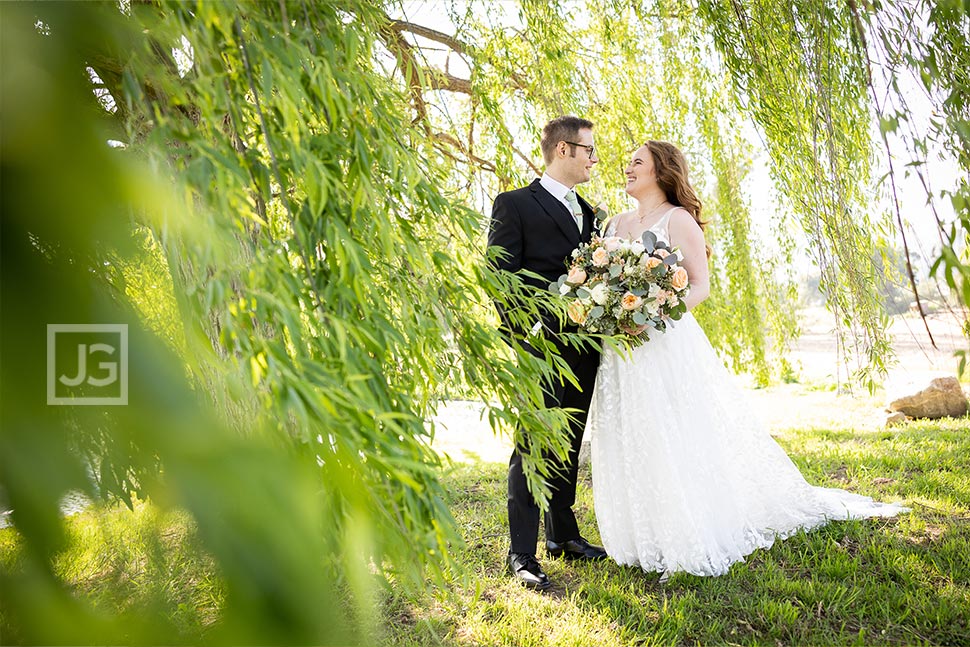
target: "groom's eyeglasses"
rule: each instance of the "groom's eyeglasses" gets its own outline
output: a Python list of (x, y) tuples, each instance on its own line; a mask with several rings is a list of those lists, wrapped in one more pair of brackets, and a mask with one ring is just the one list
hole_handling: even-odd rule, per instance
[(586, 145), (578, 143), (562, 140), (567, 144), (581, 148), (585, 149), (587, 151), (589, 159), (593, 157), (595, 147), (592, 145)]

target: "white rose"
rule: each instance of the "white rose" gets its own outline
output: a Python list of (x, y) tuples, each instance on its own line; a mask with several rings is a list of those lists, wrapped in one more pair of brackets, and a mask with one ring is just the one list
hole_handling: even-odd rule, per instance
[(591, 297), (594, 302), (599, 305), (605, 305), (608, 299), (609, 290), (606, 284), (602, 283), (599, 283), (591, 289)]
[(644, 246), (643, 246), (642, 242), (638, 241), (634, 241), (631, 245), (630, 251), (634, 254), (640, 256), (645, 250)]

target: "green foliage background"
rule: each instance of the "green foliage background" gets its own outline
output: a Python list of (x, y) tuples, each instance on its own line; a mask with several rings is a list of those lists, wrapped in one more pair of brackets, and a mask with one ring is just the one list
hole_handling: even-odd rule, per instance
[[(366, 643), (372, 626), (374, 587), (383, 582), (419, 584), (451, 567), (450, 550), (460, 542), (439, 477), (428, 421), (437, 398), (455, 392), (489, 401), (492, 424), (531, 438), (527, 467), (535, 492), (544, 493), (545, 451), (562, 452), (564, 412), (542, 410), (538, 379), (567, 372), (540, 340), (541, 359), (507, 347), (494, 330), (490, 300), (519, 298), (520, 282), (486, 270), (482, 206), (501, 189), (524, 183), (538, 168), (538, 130), (548, 117), (571, 111), (594, 119), (602, 164), (585, 193), (619, 210), (625, 198), (614, 188), (631, 149), (647, 137), (674, 140), (687, 151), (712, 224), (714, 294), (697, 315), (732, 364), (768, 381), (771, 348), (781, 349), (795, 332), (783, 269), (794, 245), (783, 241), (779, 258), (768, 258), (750, 224), (750, 207), (742, 191), (749, 155), (738, 124), (750, 116), (765, 134), (775, 175), (823, 270), (829, 302), (854, 336), (845, 351), (860, 359), (860, 379), (876, 377), (888, 354), (873, 262), (874, 236), (861, 197), (871, 166), (865, 37), (901, 54), (895, 63), (920, 74), (943, 108), (931, 131), (967, 170), (968, 150), (966, 8), (957, 2), (912, 4), (936, 26), (930, 43), (916, 47), (896, 26), (908, 16), (871, 4), (632, 2), (547, 3), (523, 0), (514, 6), (522, 31), (494, 21), (474, 3), (444, 5), (457, 29), (448, 45), (471, 69), (467, 85), (434, 68), (382, 3), (129, 3), (3, 4), (2, 9), (2, 389), (0, 483), (13, 508), (22, 551), (0, 570), (0, 628), (13, 643)], [(225, 581), (222, 615), (203, 636), (181, 635), (164, 591), (115, 618), (67, 586), (50, 564), (66, 545), (57, 501), (72, 488), (102, 498), (143, 499), (188, 513), (202, 549)], [(128, 323), (131, 404), (110, 409), (49, 407), (45, 401), (45, 325), (72, 322)], [(967, 302), (967, 186), (951, 196), (958, 215), (938, 266)], [(531, 323), (545, 296), (534, 295), (517, 317)], [(884, 127), (906, 120), (904, 107)]]

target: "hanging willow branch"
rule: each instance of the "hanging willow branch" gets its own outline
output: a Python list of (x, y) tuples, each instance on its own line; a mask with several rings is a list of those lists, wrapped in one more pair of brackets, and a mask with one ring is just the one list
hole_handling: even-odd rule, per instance
[(896, 176), (892, 153), (885, 128), (883, 124), (884, 112), (873, 79), (865, 32), (855, 0), (848, 0), (848, 5), (852, 18), (852, 23), (857, 41), (857, 51), (865, 66), (867, 86), (876, 112), (880, 119), (880, 134), (887, 159), (890, 185), (892, 193), (894, 214), (897, 222), (899, 234), (904, 248), (906, 272), (919, 314), (932, 346), (938, 348), (929, 326), (916, 282), (911, 260), (911, 253), (902, 216), (898, 197)]
[(850, 342), (858, 365), (855, 378), (874, 388), (877, 375), (884, 375), (891, 353), (873, 260), (875, 247), (861, 191), (868, 185), (870, 148), (864, 76), (854, 56), (849, 55), (845, 34), (851, 21), (846, 11), (820, 10), (817, 3), (804, 0), (751, 3), (735, 0), (728, 6), (712, 0), (699, 2), (699, 16), (705, 21), (755, 124), (764, 131), (776, 181), (790, 201), (814, 252), (827, 302), (835, 317), (840, 352), (847, 361)]

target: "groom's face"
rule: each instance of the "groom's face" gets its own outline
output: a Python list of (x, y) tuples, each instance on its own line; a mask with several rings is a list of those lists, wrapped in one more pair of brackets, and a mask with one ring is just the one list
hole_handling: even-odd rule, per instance
[(570, 145), (565, 146), (565, 155), (561, 160), (563, 168), (563, 173), (573, 185), (589, 181), (593, 165), (599, 162), (594, 150), (591, 156), (588, 147), (594, 147), (594, 141), (592, 129), (580, 129), (575, 140), (578, 146)]

